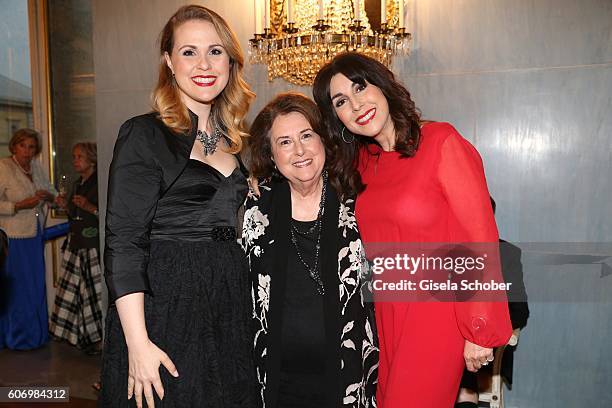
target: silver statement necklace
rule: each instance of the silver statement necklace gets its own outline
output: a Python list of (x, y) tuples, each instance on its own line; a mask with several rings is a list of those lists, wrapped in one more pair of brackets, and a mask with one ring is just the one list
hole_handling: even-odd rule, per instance
[(210, 136), (206, 131), (201, 130), (197, 130), (196, 138), (202, 145), (205, 156), (212, 155), (216, 151), (218, 142), (221, 138), (222, 134), (218, 126), (212, 126), (215, 128)]

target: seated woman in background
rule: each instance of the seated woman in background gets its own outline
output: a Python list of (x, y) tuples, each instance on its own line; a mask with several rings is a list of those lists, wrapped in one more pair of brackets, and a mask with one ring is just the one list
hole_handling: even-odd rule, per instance
[(0, 160), (0, 226), (9, 236), (9, 255), (4, 269), (0, 273), (0, 348), (23, 350), (38, 348), (48, 342), (48, 319), (45, 282), (44, 249), (42, 233), (46, 218), (47, 204), (54, 201), (55, 191), (36, 159), (42, 149), (39, 133), (31, 129), (20, 129), (14, 134), (9, 143), (10, 157)]
[(75, 183), (68, 197), (59, 196), (56, 203), (67, 210), (70, 224), (70, 233), (62, 247), (62, 255), (61, 272), (58, 283), (58, 288), (50, 321), (49, 331), (55, 338), (65, 340), (89, 354), (99, 353), (102, 336), (102, 274), (99, 258), (98, 203), (97, 178), (97, 155), (95, 143), (84, 142), (75, 144), (72, 151), (72, 167), (81, 176)]
[(265, 407), (375, 407), (374, 397), (377, 378), (378, 351), (372, 304), (363, 301), (366, 266), (360, 236), (355, 220), (352, 181), (350, 175), (334, 172), (332, 152), (334, 147), (323, 128), (320, 113), (313, 101), (301, 94), (289, 93), (279, 95), (262, 110), (253, 122), (249, 144), (252, 156), (252, 173), (254, 177), (271, 180), (260, 185), (261, 197), (251, 196), (247, 199), (243, 232), (243, 242), (250, 263), (253, 294), (255, 332), (254, 339), (256, 367), (262, 401)]

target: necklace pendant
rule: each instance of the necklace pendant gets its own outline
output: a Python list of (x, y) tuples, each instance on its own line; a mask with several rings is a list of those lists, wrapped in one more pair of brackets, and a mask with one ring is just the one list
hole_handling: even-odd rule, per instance
[(221, 133), (217, 127), (212, 134), (213, 135), (208, 135), (207, 132), (200, 130), (197, 131), (196, 137), (198, 141), (202, 144), (204, 155), (206, 156), (214, 154), (217, 148), (217, 144), (221, 137)]

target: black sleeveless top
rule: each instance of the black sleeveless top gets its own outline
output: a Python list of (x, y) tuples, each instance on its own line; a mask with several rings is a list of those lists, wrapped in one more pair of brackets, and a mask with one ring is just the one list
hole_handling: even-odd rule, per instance
[(158, 201), (156, 212), (152, 223), (151, 240), (197, 241), (211, 237), (219, 231), (219, 227), (233, 228), (234, 237), (237, 220), (237, 211), (244, 201), (248, 190), (246, 179), (246, 170), (240, 161), (232, 173), (227, 177), (210, 165), (194, 159), (189, 159), (184, 170), (174, 183)]
[[(286, 285), (282, 316), (281, 339), (281, 369), (278, 402), (278, 407), (306, 408), (326, 406), (327, 393), (325, 370), (326, 370), (325, 349), (324, 299), (317, 291), (317, 286), (298, 257), (295, 247), (290, 244), (287, 256)], [(308, 265), (314, 265), (316, 240), (315, 235), (302, 233), (313, 226), (315, 221), (300, 221), (292, 220), (298, 227), (296, 238), (303, 258)]]

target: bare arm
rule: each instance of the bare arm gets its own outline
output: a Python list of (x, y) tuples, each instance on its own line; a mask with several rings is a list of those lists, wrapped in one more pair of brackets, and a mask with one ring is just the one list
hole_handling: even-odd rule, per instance
[(128, 348), (144, 344), (148, 339), (144, 316), (144, 293), (141, 292), (137, 293), (133, 293), (122, 297), (116, 300), (116, 304)]

